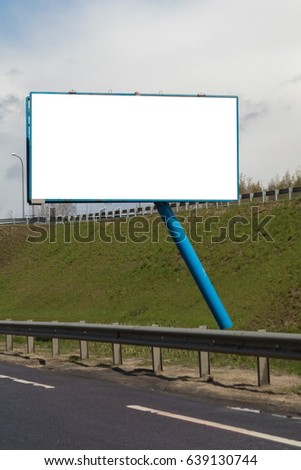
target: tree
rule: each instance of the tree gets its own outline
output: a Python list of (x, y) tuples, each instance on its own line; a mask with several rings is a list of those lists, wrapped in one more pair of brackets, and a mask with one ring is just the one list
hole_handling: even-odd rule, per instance
[(288, 170), (286, 172), (282, 178), (281, 179), (278, 174), (276, 177), (271, 179), (268, 185), (268, 190), (287, 188), (297, 186), (301, 186), (301, 168), (297, 168), (292, 176)]
[(240, 190), (241, 194), (245, 194), (252, 193), (260, 191), (262, 191), (262, 184), (259, 180), (256, 182), (251, 178), (241, 173), (240, 178)]
[(70, 203), (65, 203), (51, 204), (43, 203), (39, 208), (38, 212), (38, 216), (45, 217), (49, 217), (50, 213), (50, 209), (55, 209), (56, 216), (60, 216), (64, 217), (72, 215), (74, 215), (76, 211), (76, 207), (74, 204)]

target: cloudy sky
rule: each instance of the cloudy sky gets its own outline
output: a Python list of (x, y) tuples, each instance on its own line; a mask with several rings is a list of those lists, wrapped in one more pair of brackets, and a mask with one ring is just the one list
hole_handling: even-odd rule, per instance
[[(240, 102), (240, 168), (242, 173), (265, 183), (278, 174), (282, 176), (288, 170), (293, 173), (301, 165), (301, 4), (300, 0), (0, 0), (0, 218), (6, 217), (11, 210), (14, 216), (21, 216), (21, 165), (18, 159), (9, 155), (14, 152), (25, 158), (25, 123), (24, 100), (30, 91), (63, 91), (112, 92), (170, 93), (238, 95)], [(190, 169), (180, 165), (181, 171), (189, 173)]]

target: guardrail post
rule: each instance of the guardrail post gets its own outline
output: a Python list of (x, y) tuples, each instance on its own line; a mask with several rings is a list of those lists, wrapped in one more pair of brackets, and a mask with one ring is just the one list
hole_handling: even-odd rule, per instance
[[(28, 354), (36, 352), (35, 351), (35, 338), (31, 336), (27, 336), (27, 352)], [(30, 322), (33, 320), (27, 320)]]
[[(122, 351), (121, 344), (116, 343), (112, 343), (112, 353), (113, 365), (115, 366), (122, 365)], [(118, 322), (117, 322), (112, 325), (118, 325)]]
[(6, 335), (6, 351), (12, 351), (13, 349), (13, 335)]
[(32, 337), (29, 337), (28, 335), (27, 340), (27, 352), (28, 354), (36, 352), (35, 351), (35, 343), (34, 339), (36, 338)]
[(59, 339), (57, 338), (52, 338), (52, 356), (54, 357), (59, 355), (60, 354)]
[[(88, 346), (88, 342), (85, 340), (80, 340), (80, 356), (81, 360), (87, 359), (89, 356)], [(80, 321), (80, 323), (85, 323), (85, 321)]]
[(292, 199), (292, 195), (293, 189), (291, 186), (288, 190), (288, 197), (290, 201)]
[(279, 193), (279, 189), (275, 189), (275, 201), (279, 200), (278, 199)]
[(122, 353), (121, 344), (115, 343), (113, 343), (112, 346), (113, 364), (114, 366), (121, 365), (122, 365)]
[[(257, 357), (257, 366), (258, 382), (258, 386), (270, 385), (270, 377), (269, 358), (267, 357)], [(259, 332), (266, 332), (266, 330), (264, 329), (260, 329)]]
[[(52, 338), (52, 357), (59, 356), (60, 352), (59, 338), (58, 340), (58, 338)], [(53, 321), (52, 323), (57, 323), (57, 321)]]
[(267, 357), (257, 357), (257, 361), (258, 381), (258, 386), (270, 385), (270, 377), (269, 362), (269, 358)]
[[(12, 351), (13, 349), (13, 335), (7, 334), (6, 337), (6, 351)], [(11, 319), (7, 319), (7, 321), (11, 321)]]
[[(152, 360), (153, 372), (155, 373), (162, 372), (163, 370), (162, 352), (160, 347), (153, 347), (151, 348), (152, 354)], [(158, 325), (153, 324), (152, 327), (157, 327)]]
[[(199, 372), (199, 376), (202, 377), (208, 375), (210, 375), (210, 367), (209, 352), (205, 351), (198, 351)], [(202, 325), (198, 327), (201, 329), (207, 329), (207, 327), (206, 325)]]
[(157, 347), (152, 347), (152, 359), (153, 371), (154, 373), (161, 372), (163, 371), (163, 367), (162, 356), (161, 348)]

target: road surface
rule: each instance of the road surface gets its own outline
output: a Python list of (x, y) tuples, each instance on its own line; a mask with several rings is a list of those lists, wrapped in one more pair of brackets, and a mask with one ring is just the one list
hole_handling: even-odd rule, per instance
[(1, 422), (0, 449), (45, 449), (59, 450), (80, 449), (95, 450), (99, 449), (158, 450), (182, 449), (193, 450), (219, 450), (301, 449), (301, 420), (273, 415), (269, 413), (257, 413), (252, 410), (230, 407), (219, 402), (132, 386), (123, 382), (109, 381), (106, 375), (91, 376), (30, 368), (5, 362), (0, 360), (0, 410)]

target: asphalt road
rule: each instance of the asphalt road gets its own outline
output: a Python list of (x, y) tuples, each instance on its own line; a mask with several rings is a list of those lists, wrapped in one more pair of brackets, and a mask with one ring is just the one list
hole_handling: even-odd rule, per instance
[(0, 361), (0, 449), (35, 449), (70, 450), (77, 449), (98, 450), (122, 449), (133, 450), (145, 449), (169, 450), (173, 449), (202, 450), (220, 450), (301, 449), (301, 420), (231, 408), (218, 402), (210, 401), (137, 387), (108, 380), (105, 374), (95, 377), (29, 368)]

